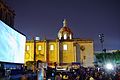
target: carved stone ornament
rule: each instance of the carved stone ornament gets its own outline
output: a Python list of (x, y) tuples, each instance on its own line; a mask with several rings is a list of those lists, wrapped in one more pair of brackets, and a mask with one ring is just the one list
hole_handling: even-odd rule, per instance
[(85, 50), (85, 46), (81, 45), (80, 48), (83, 52)]

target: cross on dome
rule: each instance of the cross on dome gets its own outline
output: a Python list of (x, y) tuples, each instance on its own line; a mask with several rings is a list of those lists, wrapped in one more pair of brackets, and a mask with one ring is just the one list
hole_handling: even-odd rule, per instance
[(63, 27), (67, 27), (67, 20), (65, 18), (63, 22)]

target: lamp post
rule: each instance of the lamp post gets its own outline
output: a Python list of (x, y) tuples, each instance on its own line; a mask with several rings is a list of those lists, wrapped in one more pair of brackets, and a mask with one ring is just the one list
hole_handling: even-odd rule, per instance
[(103, 54), (103, 47), (104, 39), (104, 35), (105, 34), (101, 33), (100, 32), (99, 37), (101, 45), (101, 50)]

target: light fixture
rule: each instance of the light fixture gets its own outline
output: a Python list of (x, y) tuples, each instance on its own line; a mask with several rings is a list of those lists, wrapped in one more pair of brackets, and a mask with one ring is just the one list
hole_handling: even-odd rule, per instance
[(111, 70), (115, 69), (114, 68), (114, 66), (110, 63), (108, 63), (105, 65), (106, 69)]

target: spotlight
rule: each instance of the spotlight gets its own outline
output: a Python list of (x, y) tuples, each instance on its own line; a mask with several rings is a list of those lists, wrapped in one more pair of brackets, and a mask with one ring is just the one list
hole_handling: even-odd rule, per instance
[(111, 70), (115, 69), (114, 68), (114, 66), (110, 63), (108, 63), (105, 65), (106, 69)]

